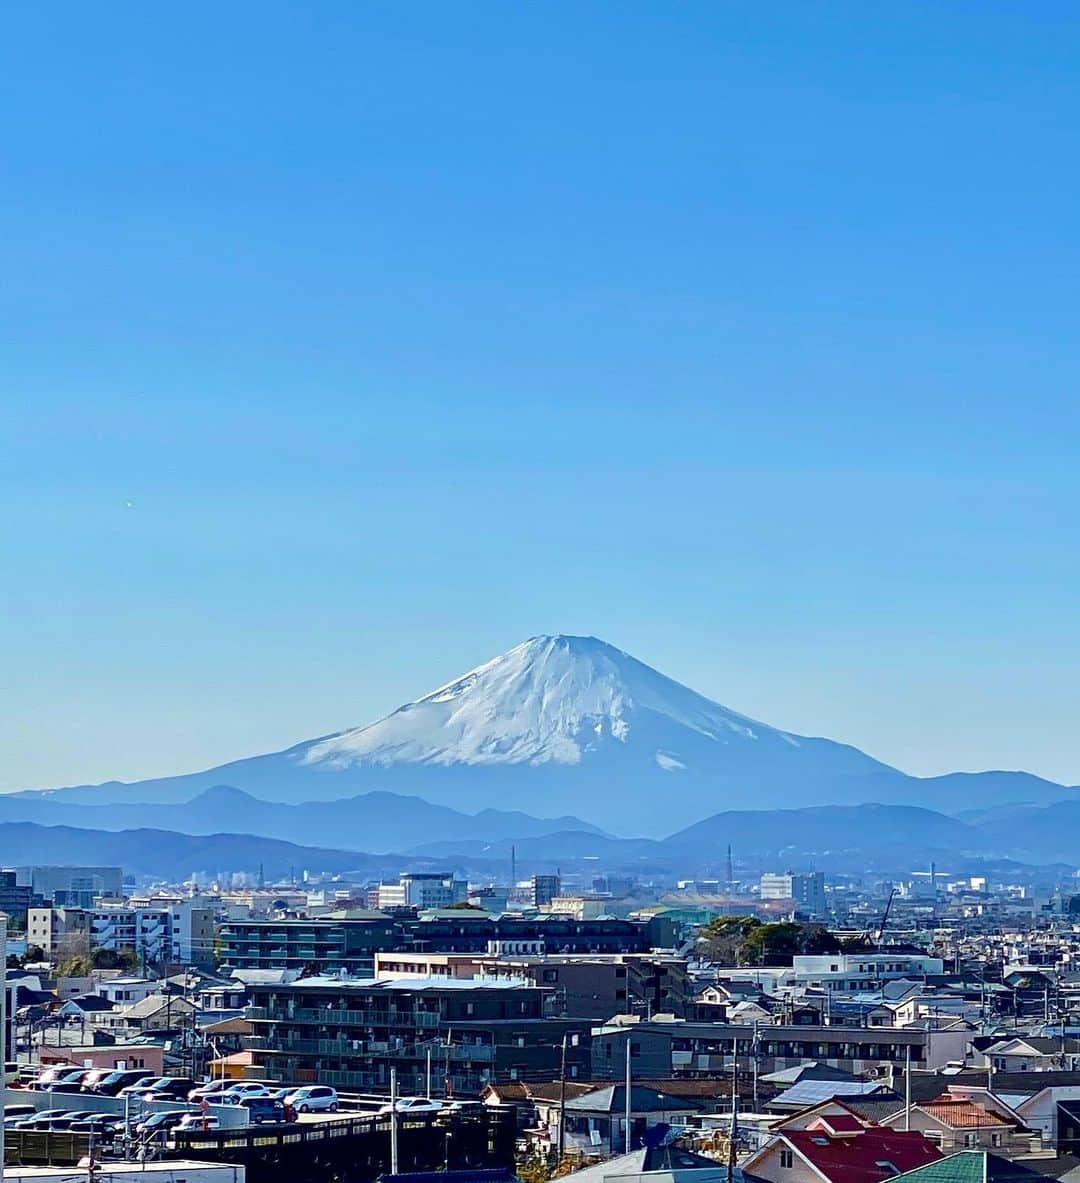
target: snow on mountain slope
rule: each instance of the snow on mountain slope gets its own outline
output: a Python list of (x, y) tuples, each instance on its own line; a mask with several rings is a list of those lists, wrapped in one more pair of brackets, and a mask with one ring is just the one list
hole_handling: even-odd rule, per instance
[[(299, 757), (302, 763), (344, 768), (359, 764), (389, 765), (400, 761), (440, 765), (547, 764), (575, 765), (610, 742), (625, 743), (631, 738), (635, 710), (649, 710), (705, 738), (722, 743), (771, 739), (798, 746), (800, 738), (761, 724), (708, 700), (612, 646), (591, 637), (539, 636), (527, 641), (375, 723), (311, 743)], [(655, 752), (658, 765), (671, 771), (683, 766), (676, 753)]]
[[(1060, 799), (1067, 790), (1021, 773), (997, 772), (923, 779), (909, 777), (848, 745), (778, 730), (711, 701), (612, 646), (592, 637), (542, 636), (531, 639), (376, 722), (200, 772), (127, 784), (83, 786), (25, 794), (60, 806), (144, 802), (186, 802), (207, 788), (226, 783), (268, 802), (328, 801), (379, 792), (416, 797), (469, 814), (491, 808), (544, 816), (575, 815), (616, 834), (660, 837), (728, 809), (798, 809), (823, 804), (899, 803), (940, 808), (947, 803), (1045, 802)], [(417, 813), (414, 846), (439, 838)], [(331, 833), (320, 842), (333, 845), (339, 840)], [(355, 841), (363, 848), (363, 824)]]

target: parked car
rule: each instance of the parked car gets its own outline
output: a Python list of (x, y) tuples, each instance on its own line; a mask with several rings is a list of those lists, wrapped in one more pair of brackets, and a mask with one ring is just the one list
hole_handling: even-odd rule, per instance
[(70, 1111), (65, 1109), (54, 1108), (47, 1110), (41, 1110), (32, 1115), (23, 1117), (16, 1120), (14, 1128), (27, 1129), (49, 1128), (52, 1122), (59, 1120), (67, 1116)]
[(285, 1087), (272, 1089), (267, 1094), (270, 1099), (285, 1102), (288, 1097), (296, 1090), (296, 1086), (289, 1086)]
[(284, 1100), (285, 1104), (293, 1108), (299, 1113), (322, 1111), (337, 1112), (339, 1105), (338, 1093), (332, 1087), (315, 1085), (296, 1088)]
[(154, 1101), (183, 1101), (187, 1099), (189, 1093), (195, 1086), (195, 1082), (191, 1078), (169, 1077), (158, 1077), (142, 1090)]
[(63, 1131), (69, 1129), (72, 1123), (96, 1117), (101, 1115), (93, 1111), (68, 1111), (64, 1112), (48, 1111), (49, 1116), (42, 1121), (42, 1114), (36, 1119), (31, 1119), (23, 1123), (19, 1128), (24, 1128), (55, 1130)]
[(20, 1067), (18, 1075), (19, 1082), (25, 1087), (30, 1086), (39, 1076), (41, 1072), (40, 1065), (24, 1065)]
[(417, 1115), (436, 1114), (440, 1112), (442, 1108), (441, 1102), (422, 1097), (402, 1097), (397, 1099), (394, 1105), (388, 1103), (379, 1109), (379, 1114), (390, 1114), (395, 1108), (399, 1115)]
[(69, 1132), (90, 1134), (94, 1142), (102, 1144), (108, 1144), (113, 1142), (123, 1128), (123, 1122), (112, 1115), (98, 1113), (92, 1117), (71, 1121), (67, 1128)]
[(267, 1096), (244, 1096), (239, 1099), (236, 1105), (247, 1110), (249, 1122), (253, 1124), (276, 1123), (284, 1123), (287, 1119), (286, 1106), (279, 1100), (275, 1100)]
[(17, 1061), (6, 1061), (4, 1064), (4, 1083), (7, 1087), (18, 1080), (20, 1069)]
[(145, 1079), (151, 1075), (144, 1069), (123, 1069), (110, 1072), (91, 1086), (91, 1091), (104, 1095), (117, 1096), (122, 1089)]
[(198, 1112), (192, 1111), (185, 1112), (177, 1111), (159, 1111), (151, 1114), (138, 1123), (134, 1127), (137, 1134), (144, 1138), (157, 1138), (165, 1135), (188, 1117), (198, 1116)]
[(10, 1105), (5, 1105), (3, 1111), (3, 1116), (5, 1120), (31, 1116), (37, 1112), (35, 1107), (31, 1104), (12, 1104)]
[(257, 1081), (223, 1081), (219, 1080), (192, 1090), (187, 1094), (187, 1100), (196, 1103), (206, 1099), (212, 1104), (233, 1103), (242, 1096), (269, 1096), (270, 1090), (266, 1083)]
[(121, 1088), (115, 1096), (122, 1098), (129, 1096), (140, 1098), (152, 1090), (152, 1085), (161, 1078), (150, 1075), (144, 1075), (143, 1077)]
[(183, 1115), (181, 1121), (173, 1128), (178, 1132), (200, 1132), (204, 1130), (215, 1130), (220, 1128), (220, 1120), (216, 1115), (188, 1113)]
[(47, 1091), (57, 1093), (75, 1093), (81, 1091), (81, 1081), (89, 1070), (84, 1067), (63, 1066), (55, 1069), (47, 1069), (41, 1073), (32, 1086), (35, 1091)]
[(484, 1108), (483, 1103), (477, 1100), (456, 1099), (442, 1102), (440, 1108), (442, 1112), (455, 1113), (482, 1112)]

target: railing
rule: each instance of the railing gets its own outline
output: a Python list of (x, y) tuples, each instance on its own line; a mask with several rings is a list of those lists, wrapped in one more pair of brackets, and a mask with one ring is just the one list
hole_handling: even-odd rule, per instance
[(394, 1012), (332, 1008), (323, 1009), (275, 1007), (272, 1011), (267, 1007), (247, 1007), (245, 1017), (253, 1021), (273, 1021), (283, 1023), (305, 1023), (332, 1026), (348, 1025), (381, 1028), (415, 1028), (434, 1029), (440, 1025), (440, 1016), (437, 1012), (415, 1011)]
[(447, 1045), (436, 1040), (394, 1047), (383, 1041), (355, 1041), (351, 1039), (284, 1039), (267, 1036), (255, 1036), (248, 1039), (247, 1044), (251, 1051), (265, 1051), (274, 1054), (314, 1054), (335, 1056), (341, 1058), (365, 1057), (422, 1060), (430, 1052), (435, 1063), (443, 1062), (447, 1059), (457, 1062), (494, 1062), (497, 1048), (490, 1044), (455, 1044)]

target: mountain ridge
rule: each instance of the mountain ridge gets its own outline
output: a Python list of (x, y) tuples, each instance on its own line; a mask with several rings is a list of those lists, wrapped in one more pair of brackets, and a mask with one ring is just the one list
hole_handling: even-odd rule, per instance
[(978, 799), (985, 807), (1000, 803), (1039, 804), (1069, 796), (1069, 788), (1020, 772), (951, 773), (932, 778), (914, 778), (845, 743), (781, 730), (716, 703), (594, 636), (542, 635), (525, 641), (374, 722), (198, 772), (122, 784), (117, 782), (14, 794), (76, 805), (183, 802), (214, 784), (229, 783), (266, 802), (284, 804), (347, 798), (376, 791), (419, 797), (433, 805), (477, 814), (487, 809), (534, 810), (575, 818), (588, 801), (589, 823), (617, 833), (654, 835), (690, 825), (721, 811), (767, 804), (780, 809), (821, 804), (903, 803), (939, 808), (942, 795)]

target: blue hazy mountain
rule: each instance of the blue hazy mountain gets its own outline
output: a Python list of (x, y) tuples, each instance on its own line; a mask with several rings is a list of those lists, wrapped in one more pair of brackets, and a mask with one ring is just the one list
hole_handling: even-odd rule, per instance
[(611, 833), (661, 836), (725, 810), (876, 802), (925, 806), (951, 813), (950, 805), (1041, 804), (1068, 796), (1066, 787), (1020, 772), (961, 773), (926, 779), (910, 777), (847, 744), (777, 729), (710, 700), (610, 645), (593, 637), (537, 636), (375, 722), (200, 772), (124, 784), (118, 782), (46, 791), (55, 805), (186, 802), (203, 790), (226, 783), (265, 801), (292, 803), (345, 797), (374, 791), (420, 796), (433, 803), (469, 813), (489, 809), (583, 817)]

